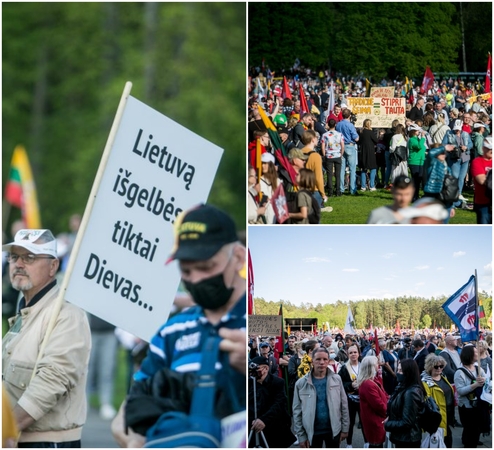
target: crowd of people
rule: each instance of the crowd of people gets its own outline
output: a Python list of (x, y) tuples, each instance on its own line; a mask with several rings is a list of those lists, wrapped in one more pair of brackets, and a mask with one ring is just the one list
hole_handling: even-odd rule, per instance
[[(251, 429), (249, 448), (257, 445), (282, 448), (298, 445), (303, 448), (339, 447), (346, 441), (346, 448), (352, 448), (355, 430), (360, 428), (366, 448), (394, 447), (403, 448), (419, 448), (432, 439), (448, 448), (453, 448), (452, 428), (461, 428), (461, 442), (465, 448), (474, 448), (482, 444), (481, 437), (490, 435), (492, 405), (492, 333), (481, 331), (479, 342), (462, 342), (460, 336), (450, 330), (432, 330), (393, 332), (346, 334), (338, 330), (319, 332), (297, 330), (288, 336), (286, 332), (282, 348), (276, 337), (249, 336), (249, 425)], [(430, 416), (425, 404), (426, 399), (432, 399), (440, 414)]]
[[(297, 224), (318, 223), (308, 219), (314, 215), (320, 220), (321, 212), (332, 212), (331, 198), (347, 194), (357, 196), (364, 191), (393, 190), (397, 176), (409, 176), (413, 181), (414, 194), (406, 207), (415, 207), (411, 203), (425, 197), (436, 200), (444, 209), (440, 215), (446, 216), (437, 223), (447, 223), (458, 208), (475, 211), (477, 224), (492, 224), (492, 184), (490, 172), (492, 167), (492, 133), (491, 128), (492, 106), (485, 96), (478, 95), (483, 89), (481, 82), (474, 86), (452, 79), (435, 82), (432, 88), (422, 93), (416, 88), (406, 89), (404, 83), (382, 81), (381, 86), (393, 86), (395, 97), (406, 97), (406, 113), (401, 120), (394, 120), (390, 128), (373, 127), (371, 119), (365, 119), (361, 127), (355, 128), (356, 118), (347, 104), (349, 97), (366, 97), (365, 81), (352, 79), (336, 83), (327, 77), (308, 80), (290, 81), (290, 99), (283, 90), (283, 82), (266, 80), (261, 74), (251, 80), (248, 131), (249, 175), (248, 179), (249, 201), (249, 223), (293, 223)], [(272, 206), (272, 196), (279, 184), (283, 185), (290, 217), (279, 222)], [(286, 162), (275, 155), (279, 145), (271, 140), (272, 135), (262, 118), (260, 109), (264, 111), (276, 129), (286, 155)], [(389, 216), (390, 222), (367, 222), (372, 223), (410, 223), (410, 217), (405, 217), (398, 221), (396, 216)], [(302, 168), (313, 171), (314, 182), (307, 182), (307, 176), (299, 177)], [(473, 190), (473, 199), (465, 197)], [(300, 178), (305, 180), (305, 186), (300, 186)], [(334, 108), (328, 108), (333, 97)], [(259, 147), (263, 161), (258, 160)]]

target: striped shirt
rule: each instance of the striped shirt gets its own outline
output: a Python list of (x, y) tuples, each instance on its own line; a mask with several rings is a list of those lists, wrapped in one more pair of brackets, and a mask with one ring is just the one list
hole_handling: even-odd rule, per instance
[[(147, 356), (144, 360), (139, 371), (134, 374), (134, 381), (142, 381), (152, 376), (162, 368), (166, 367), (178, 372), (196, 372), (200, 369), (203, 346), (208, 336), (217, 334), (220, 328), (239, 329), (246, 330), (246, 298), (245, 293), (230, 311), (222, 317), (218, 325), (212, 325), (205, 316), (202, 308), (198, 306), (189, 308), (170, 318), (158, 331), (151, 340)], [(233, 370), (223, 370), (225, 366), (229, 367), (228, 354), (220, 352), (219, 359), (216, 363), (218, 386), (225, 386), (225, 383), (232, 383), (234, 392), (238, 395), (238, 400), (241, 407), (245, 408), (245, 390), (246, 382), (245, 375)]]

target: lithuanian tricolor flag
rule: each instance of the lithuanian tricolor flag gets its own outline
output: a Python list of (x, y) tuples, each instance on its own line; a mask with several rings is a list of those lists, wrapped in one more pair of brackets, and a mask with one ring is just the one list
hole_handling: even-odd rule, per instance
[(22, 213), (22, 217), (25, 224), (26, 228), (38, 229), (41, 228), (41, 224), (35, 184), (33, 178), (31, 169), (26, 151), (23, 146), (19, 145), (14, 149), (9, 177), (5, 189), (5, 200), (13, 206), (21, 209)]

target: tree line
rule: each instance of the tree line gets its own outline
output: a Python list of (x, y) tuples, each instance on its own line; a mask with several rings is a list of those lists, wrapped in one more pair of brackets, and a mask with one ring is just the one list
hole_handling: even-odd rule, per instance
[(458, 3), (446, 2), (385, 2), (265, 3), (249, 3), (249, 67), (260, 67), (263, 61), (279, 76), (282, 70), (290, 71), (297, 57), (302, 66), (309, 67), (316, 71), (330, 69), (353, 76), (361, 75), (371, 78), (371, 82), (378, 82), (384, 77), (421, 78), (428, 64), (434, 72), (453, 72), (464, 71), (463, 58), (462, 34), (464, 38), (467, 72), (486, 72), (487, 53), (491, 51), (492, 35), (492, 3), (462, 2)]
[[(225, 150), (210, 196), (209, 201), (230, 212), (241, 229), (245, 228), (245, 183), (238, 181), (245, 178), (245, 91), (246, 5), (241, 3), (158, 3), (154, 2), (104, 3), (57, 2), (39, 3), (6, 3), (2, 9), (3, 61), (3, 94), (2, 173), (4, 184), (7, 179), (13, 150), (17, 144), (23, 144), (27, 150), (35, 178), (40, 206), (42, 225), (57, 232), (66, 231), (71, 213), (83, 213), (126, 80), (133, 83), (131, 95)], [(4, 229), (21, 214), (14, 211)]]
[[(254, 298), (255, 313), (262, 315), (277, 315), (281, 304), (284, 318), (316, 318), (318, 322), (318, 328), (322, 327), (324, 323), (329, 322), (330, 327), (343, 328), (347, 319), (348, 306), (350, 306), (354, 319), (355, 329), (381, 328), (394, 329), (398, 322), (401, 329), (410, 328), (420, 329), (433, 327), (442, 328), (450, 328), (452, 322), (442, 308), (448, 297), (442, 297), (426, 299), (421, 297), (405, 296), (389, 299), (376, 299), (344, 302), (340, 300), (334, 303), (318, 304), (314, 305), (305, 301), (298, 306), (288, 301), (283, 300), (275, 301), (269, 301), (262, 298)], [(479, 295), (486, 317), (479, 320), (481, 327), (489, 327), (488, 319), (491, 315), (492, 309), (492, 296), (483, 291)]]

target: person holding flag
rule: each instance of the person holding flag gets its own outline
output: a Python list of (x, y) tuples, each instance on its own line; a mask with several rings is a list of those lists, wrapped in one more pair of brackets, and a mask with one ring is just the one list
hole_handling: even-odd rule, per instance
[(16, 316), (9, 320), (10, 328), (2, 342), (2, 374), (5, 388), (13, 406), (13, 412), (20, 432), (18, 447), (81, 447), (82, 428), (86, 420), (86, 382), (91, 344), (91, 334), (86, 314), (76, 306), (60, 299), (56, 276), (60, 264), (57, 254), (57, 242), (51, 231), (46, 229), (22, 229), (15, 234), (14, 241), (3, 246), (1, 250), (9, 252), (7, 257), (12, 286), (23, 294)]

